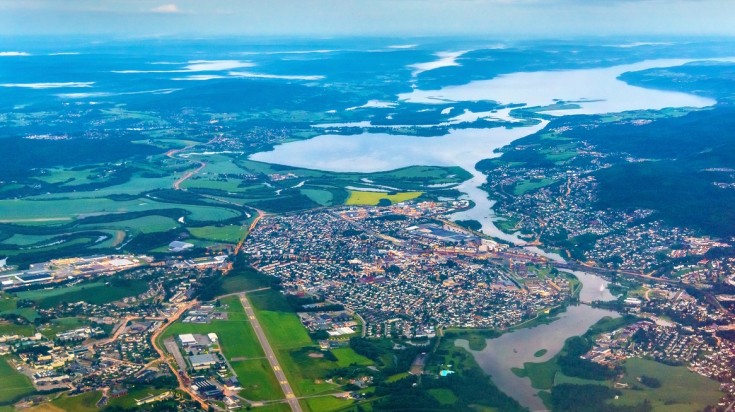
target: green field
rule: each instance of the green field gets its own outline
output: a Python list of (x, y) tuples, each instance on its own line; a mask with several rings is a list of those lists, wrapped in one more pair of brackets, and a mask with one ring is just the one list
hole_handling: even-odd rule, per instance
[(417, 198), (424, 193), (415, 191), (411, 192), (399, 192), (395, 194), (391, 194), (379, 192), (351, 191), (345, 204), (350, 205), (377, 205), (383, 199), (387, 199), (393, 204), (411, 200)]
[(63, 302), (74, 302), (83, 301), (94, 304), (105, 304), (120, 300), (126, 297), (133, 296), (143, 293), (148, 289), (146, 282), (133, 281), (116, 284), (113, 282), (108, 283), (101, 280), (88, 283), (84, 283), (70, 287), (55, 288), (50, 290), (42, 289), (19, 292), (17, 294), (18, 298), (32, 300), (37, 303), (38, 307), (44, 309), (54, 307)]
[(312, 411), (316, 411), (323, 412), (336, 411), (347, 407), (354, 404), (356, 402), (353, 400), (343, 399), (330, 396), (321, 396), (323, 397), (311, 398), (305, 401), (308, 408)]
[(50, 326), (43, 328), (39, 328), (39, 332), (43, 334), (47, 339), (53, 340), (56, 334), (75, 329), (88, 325), (90, 323), (87, 319), (83, 318), (75, 317), (70, 317), (66, 318), (62, 318), (54, 319), (50, 322)]
[(257, 412), (291, 412), (290, 406), (286, 403), (271, 403), (264, 405), (257, 408)]
[(332, 204), (334, 197), (333, 193), (328, 190), (312, 189), (302, 189), (301, 193), (305, 195), (315, 202), (322, 206), (328, 206)]
[(273, 283), (274, 279), (247, 267), (243, 267), (242, 261), (238, 260), (234, 263), (234, 268), (225, 276), (218, 279), (202, 292), (199, 299), (206, 300), (210, 300), (214, 299), (218, 296), (234, 293), (241, 292), (270, 287)]
[(554, 384), (554, 378), (559, 369), (555, 358), (548, 360), (550, 361), (539, 363), (534, 363), (530, 362), (524, 363), (524, 369), (515, 368), (511, 371), (517, 376), (522, 377), (528, 377), (531, 381), (532, 387), (536, 389), (550, 389)]
[(220, 347), (224, 356), (230, 361), (243, 387), (242, 396), (248, 399), (257, 400), (268, 400), (283, 399), (283, 394), (257, 339), (238, 297), (232, 296), (221, 299), (221, 304), (227, 308), (228, 320), (216, 320), (208, 324), (197, 324), (176, 322), (171, 325), (158, 337), (159, 347), (164, 339), (186, 333), (206, 334), (215, 332), (218, 336)]
[(235, 244), (247, 233), (247, 226), (244, 227), (240, 225), (229, 225), (220, 227), (216, 226), (194, 227), (188, 228), (188, 230), (195, 238)]
[(312, 341), (303, 327), (299, 319), (294, 313), (290, 313), (267, 311), (260, 311), (258, 315), (261, 325), (264, 329), (272, 346), (276, 349), (287, 349), (298, 348), (311, 345)]
[(46, 242), (58, 236), (56, 234), (52, 235), (32, 235), (20, 234), (16, 234), (7, 239), (2, 243), (22, 246), (26, 246), (30, 245), (39, 244), (42, 242)]
[(326, 375), (331, 371), (337, 368), (337, 363), (324, 358), (319, 358), (308, 355), (319, 353), (319, 348), (315, 346), (303, 346), (305, 347), (287, 350), (282, 349), (278, 351), (278, 358), (293, 388), (296, 393), (303, 396), (330, 393), (340, 389), (339, 384), (329, 383), (324, 380)]
[(0, 292), (0, 312), (3, 312), (12, 310), (16, 309), (16, 299), (13, 297), (3, 292)]
[(11, 323), (2, 321), (4, 322), (0, 322), (0, 336), (5, 335), (12, 335), (31, 336), (35, 334), (35, 329), (33, 325), (18, 325)]
[(128, 229), (140, 232), (141, 233), (151, 233), (168, 231), (169, 230), (180, 227), (180, 224), (173, 219), (167, 217), (156, 215), (146, 216), (138, 218), (113, 222), (105, 224), (101, 224), (81, 225), (80, 228), (105, 228)]
[(513, 189), (513, 194), (517, 196), (535, 190), (545, 187), (550, 186), (558, 181), (549, 178), (545, 178), (535, 181), (527, 181), (519, 182)]
[(347, 367), (354, 364), (354, 365), (365, 366), (373, 365), (375, 363), (373, 361), (363, 356), (358, 354), (352, 349), (348, 347), (343, 348), (339, 348), (333, 349), (331, 351), (335, 356), (338, 359), (337, 364), (341, 367)]
[(102, 398), (102, 393), (95, 391), (91, 392), (87, 392), (79, 395), (72, 396), (68, 396), (65, 394), (56, 399), (51, 402), (52, 405), (68, 412), (94, 412), (100, 410), (95, 404)]
[(566, 375), (562, 372), (557, 372), (554, 378), (554, 385), (568, 384), (581, 385), (599, 385), (608, 386), (610, 382), (606, 381), (602, 381), (572, 377)]
[(167, 337), (174, 337), (180, 334), (191, 333), (203, 334), (214, 333), (218, 335), (223, 354), (229, 360), (236, 358), (248, 358), (263, 357), (264, 355), (256, 336), (247, 319), (243, 308), (237, 296), (231, 296), (221, 300), (222, 305), (227, 305), (228, 320), (215, 320), (208, 324), (197, 324), (177, 322), (171, 324), (159, 338), (160, 343)]
[(428, 390), (428, 393), (437, 400), (440, 404), (445, 405), (452, 405), (456, 403), (458, 399), (456, 395), (449, 389), (443, 388), (438, 388), (436, 389), (432, 389)]
[(252, 360), (237, 361), (232, 362), (232, 366), (240, 381), (243, 389), (239, 394), (247, 399), (258, 400), (274, 400), (283, 399), (284, 395), (267, 359), (254, 359)]
[[(0, 315), (17, 315), (31, 322), (33, 322), (39, 315), (36, 309), (29, 307), (17, 308), (17, 298), (5, 293), (0, 293)], [(0, 321), (0, 335), (7, 334), (19, 334), (28, 336), (33, 334), (33, 328), (28, 325), (17, 325)]]
[[(0, 203), (0, 256), (11, 256), (11, 264), (25, 265), (61, 257), (110, 252), (115, 247), (134, 253), (168, 254), (167, 244), (188, 230), (195, 245), (201, 248), (235, 243), (247, 232), (237, 226), (248, 224), (241, 207), (248, 205), (272, 213), (278, 213), (344, 204), (350, 196), (346, 187), (361, 184), (401, 188), (398, 194), (353, 193), (351, 203), (376, 204), (381, 197), (396, 202), (414, 198), (427, 191), (427, 196), (450, 195), (444, 188), (432, 189), (430, 185), (462, 182), (471, 176), (459, 167), (418, 166), (377, 173), (337, 173), (273, 165), (251, 161), (240, 155), (195, 153), (208, 150), (201, 146), (169, 157), (161, 150), (178, 147), (203, 145), (196, 140), (207, 136), (190, 136), (186, 140), (176, 139), (177, 134), (151, 129), (128, 144), (129, 154), (148, 153), (145, 162), (133, 158), (118, 163), (120, 154), (112, 150), (114, 162), (103, 155), (99, 163), (73, 165), (59, 166), (58, 156), (50, 156), (49, 165), (38, 168), (17, 184), (1, 185), (0, 194), (9, 193)], [(113, 116), (116, 122), (126, 119), (161, 119), (153, 114), (111, 110), (103, 116)], [(172, 190), (176, 179), (197, 168), (201, 159), (207, 165), (183, 183), (180, 191)], [(295, 175), (287, 179), (274, 178), (276, 173)], [(77, 141), (88, 150), (87, 142)], [(310, 135), (311, 131), (294, 131)]]
[(30, 394), (34, 392), (34, 388), (29, 378), (15, 370), (7, 361), (6, 357), (0, 357), (0, 405), (7, 405), (17, 400), (22, 397)]
[(211, 221), (224, 220), (238, 216), (233, 209), (227, 209), (214, 206), (186, 205), (158, 202), (145, 199), (126, 200), (118, 201), (105, 198), (82, 198), (78, 199), (20, 200), (0, 200), (0, 222), (28, 222), (50, 220), (71, 220), (78, 217), (91, 214), (105, 214), (146, 211), (177, 208), (185, 209), (191, 212), (190, 218), (194, 220)]
[(250, 301), (266, 334), (271, 345), (275, 349), (285, 349), (298, 348), (312, 345), (312, 341), (296, 314), (292, 310), (281, 293), (273, 290), (258, 291), (247, 295)]
[[(701, 410), (708, 405), (716, 405), (723, 394), (719, 390), (719, 383), (690, 371), (684, 366), (674, 367), (662, 364), (654, 361), (641, 359), (628, 359), (624, 364), (626, 372), (623, 382), (636, 386), (638, 390), (624, 389), (619, 399), (611, 401), (611, 403), (621, 405), (632, 405), (641, 403), (646, 399), (650, 401), (656, 412), (673, 411), (671, 412)], [(658, 379), (662, 384), (660, 388), (649, 388), (637, 381), (639, 377), (644, 375)]]
[(276, 352), (280, 363), (289, 381), (297, 395), (308, 395), (325, 394), (340, 390), (340, 386), (336, 384), (325, 382), (325, 378), (332, 370), (355, 363), (361, 365), (367, 365), (371, 364), (370, 360), (359, 355), (349, 348), (338, 349), (333, 353), (337, 361), (330, 360), (325, 356), (319, 356), (320, 350), (311, 339), (299, 319), (279, 292), (271, 290), (252, 293), (248, 295), (270, 344)]

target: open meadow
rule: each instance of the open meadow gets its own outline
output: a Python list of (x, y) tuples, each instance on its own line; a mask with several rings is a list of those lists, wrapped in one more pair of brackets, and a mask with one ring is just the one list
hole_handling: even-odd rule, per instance
[(9, 405), (21, 398), (34, 392), (35, 390), (29, 378), (15, 370), (8, 362), (7, 357), (0, 357), (0, 406), (4, 406)]

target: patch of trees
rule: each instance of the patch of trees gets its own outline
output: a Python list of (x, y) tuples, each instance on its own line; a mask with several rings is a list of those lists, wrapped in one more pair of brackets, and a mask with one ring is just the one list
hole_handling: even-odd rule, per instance
[(618, 373), (618, 371), (580, 357), (594, 347), (592, 341), (585, 337), (573, 337), (566, 341), (565, 349), (565, 353), (560, 356), (557, 362), (560, 368), (565, 375), (594, 380), (603, 380), (615, 377)]
[(383, 198), (378, 201), (377, 206), (384, 207), (390, 206), (392, 205), (392, 201), (391, 200), (386, 198)]
[(461, 226), (471, 230), (478, 231), (482, 228), (482, 224), (479, 221), (475, 220), (459, 220), (455, 221), (455, 223)]
[(386, 274), (397, 275), (401, 273), (401, 268), (395, 265), (389, 265), (385, 270)]
[[(381, 372), (386, 376), (405, 372), (409, 370), (416, 356), (426, 350), (425, 348), (409, 346), (401, 350), (393, 350), (393, 343), (388, 339), (368, 339), (360, 337), (354, 337), (350, 339), (350, 346), (355, 352), (372, 360), (382, 367)], [(386, 365), (384, 355), (390, 355), (392, 362)]]
[(640, 378), (640, 382), (646, 386), (652, 388), (660, 388), (662, 385), (659, 379), (645, 375), (642, 375)]
[(409, 377), (392, 383), (382, 383), (377, 386), (375, 392), (375, 396), (383, 398), (374, 403), (374, 410), (379, 411), (397, 411), (420, 410), (448, 410), (444, 407), (424, 389), (414, 385), (418, 379), (413, 376)]
[[(470, 410), (479, 405), (497, 410), (513, 412), (526, 410), (518, 402), (501, 392), (478, 367), (465, 372), (442, 378), (423, 377), (420, 383), (415, 376), (410, 376), (392, 383), (378, 382), (374, 396), (382, 398), (374, 404), (376, 411), (421, 410), (453, 411), (460, 410)], [(442, 405), (428, 392), (433, 389), (448, 389), (458, 397), (457, 401), (451, 405)]]
[(344, 236), (347, 237), (351, 237), (359, 235), (363, 233), (363, 231), (354, 229), (348, 229), (342, 232), (343, 237)]
[(0, 166), (0, 180), (12, 180), (27, 176), (31, 173), (31, 168), (45, 168), (55, 166), (71, 166), (85, 164), (96, 164), (117, 161), (123, 159), (145, 156), (160, 153), (163, 149), (148, 145), (132, 143), (133, 137), (117, 136), (113, 139), (98, 139), (74, 138), (67, 140), (33, 140), (14, 137), (3, 139), (4, 160)]
[(308, 197), (295, 190), (284, 190), (278, 198), (274, 199), (258, 201), (251, 205), (259, 209), (274, 213), (283, 213), (311, 209), (321, 206)]
[(472, 405), (482, 405), (502, 411), (520, 411), (525, 410), (516, 400), (508, 396), (491, 383), (490, 379), (478, 367), (463, 371), (462, 374), (454, 374), (437, 379), (424, 379), (421, 385), (427, 389), (438, 388), (446, 388), (451, 390), (458, 398), (457, 404), (452, 405), (453, 410), (470, 410)]
[(390, 346), (387, 346), (384, 341), (376, 340), (371, 340), (360, 337), (354, 337), (350, 339), (350, 346), (355, 352), (376, 362), (382, 363), (380, 357), (390, 351)]

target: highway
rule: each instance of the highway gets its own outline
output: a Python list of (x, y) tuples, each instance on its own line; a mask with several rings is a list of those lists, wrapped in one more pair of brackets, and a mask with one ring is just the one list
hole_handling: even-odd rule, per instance
[(240, 293), (239, 296), (242, 304), (254, 330), (261, 346), (283, 391), (287, 401), (292, 411), (297, 412), (302, 412), (302, 408), (291, 387), (279, 363), (271, 346), (270, 345), (249, 301), (244, 293)]

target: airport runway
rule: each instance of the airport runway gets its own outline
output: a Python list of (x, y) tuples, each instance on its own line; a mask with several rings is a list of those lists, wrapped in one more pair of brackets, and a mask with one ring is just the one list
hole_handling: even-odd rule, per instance
[(254, 330), (261, 346), (284, 393), (287, 401), (293, 412), (302, 412), (302, 408), (291, 387), (277, 359), (273, 350), (264, 333), (245, 293), (240, 293), (239, 296), (242, 304)]

